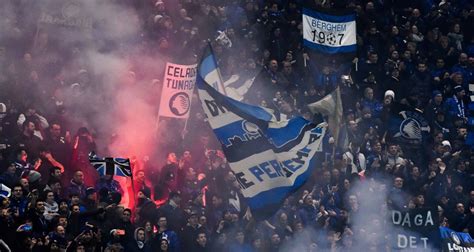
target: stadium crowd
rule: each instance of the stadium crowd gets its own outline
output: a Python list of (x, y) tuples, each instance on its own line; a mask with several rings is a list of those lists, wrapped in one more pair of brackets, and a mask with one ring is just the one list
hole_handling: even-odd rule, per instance
[[(88, 160), (88, 153), (97, 149), (96, 138), (109, 138), (97, 134), (93, 122), (99, 111), (89, 118), (91, 127), (82, 127), (75, 117), (79, 103), (88, 103), (88, 94), (102, 91), (98, 79), (81, 59), (80, 47), (59, 47), (61, 38), (23, 22), (29, 1), (9, 1), (13, 7), (1, 15), (3, 28), (10, 36), (0, 36), (0, 183), (11, 189), (11, 196), (0, 195), (0, 251), (49, 251), (350, 251), (362, 248), (374, 251), (390, 251), (390, 234), (385, 232), (387, 209), (409, 209), (433, 207), (439, 215), (440, 225), (474, 235), (474, 157), (471, 146), (465, 144), (468, 128), (468, 85), (474, 81), (474, 4), (469, 0), (310, 1), (321, 8), (351, 8), (357, 13), (357, 56), (350, 59), (317, 54), (302, 46), (302, 0), (224, 0), (135, 1), (117, 0), (113, 3), (135, 11), (140, 20), (141, 38), (126, 42), (176, 62), (188, 55), (200, 55), (208, 39), (212, 40), (223, 78), (236, 74), (257, 78), (245, 101), (278, 110), (289, 117), (302, 115), (311, 120), (323, 120), (321, 116), (311, 114), (305, 105), (319, 100), (340, 86), (344, 110), (336, 151), (330, 148), (322, 155), (320, 164), (303, 188), (286, 199), (273, 217), (258, 222), (247, 209), (235, 177), (230, 170), (196, 99), (186, 132), (181, 132), (169, 125), (168, 131), (177, 138), (153, 157), (138, 157), (133, 169), (134, 183), (121, 184), (112, 176), (99, 176)], [(397, 107), (421, 112), (429, 128), (421, 143), (399, 141), (390, 134), (391, 111)], [(385, 203), (366, 209), (363, 205), (378, 195), (386, 195)], [(371, 219), (362, 225), (355, 225), (361, 211)], [(124, 193), (130, 194), (127, 206), (122, 205)], [(225, 38), (216, 40), (217, 31), (225, 31)], [(107, 50), (120, 50), (116, 44)], [(336, 144), (333, 137), (328, 144)]]

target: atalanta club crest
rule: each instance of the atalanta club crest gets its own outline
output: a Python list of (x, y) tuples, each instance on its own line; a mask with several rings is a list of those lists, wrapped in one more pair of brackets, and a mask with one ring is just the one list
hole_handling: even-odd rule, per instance
[(459, 245), (461, 244), (461, 240), (460, 239), (456, 233), (457, 232), (451, 232), (450, 235), (452, 240), (455, 244)]
[(430, 133), (430, 127), (428, 121), (423, 117), (421, 113), (416, 112), (412, 111), (402, 111), (398, 114), (401, 116), (401, 121), (398, 132), (394, 136), (394, 137), (409, 143), (414, 144), (421, 144), (424, 138), (424, 136)]
[(190, 99), (187, 93), (183, 92), (180, 92), (175, 94), (170, 98), (169, 105), (170, 111), (177, 116), (182, 116), (188, 113), (191, 105)]

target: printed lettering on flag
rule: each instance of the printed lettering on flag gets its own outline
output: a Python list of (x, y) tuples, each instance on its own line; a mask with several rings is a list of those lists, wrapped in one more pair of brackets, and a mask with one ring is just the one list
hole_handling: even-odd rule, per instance
[(470, 251), (474, 251), (474, 240), (469, 233), (457, 232), (453, 230), (446, 227), (440, 227), (439, 230), (441, 235), (442, 241), (442, 252), (455, 252)]
[(277, 121), (275, 116), (265, 108), (251, 105), (240, 102), (223, 95), (200, 79), (198, 83), (198, 91), (201, 102), (209, 122), (222, 146), (223, 151), (241, 189), (242, 193), (255, 216), (268, 216), (272, 214), (289, 194), (301, 187), (311, 174), (314, 167), (316, 153), (321, 151), (322, 141), (326, 131), (326, 125), (316, 125), (299, 116), (288, 121)]
[(391, 210), (390, 220), (397, 231), (391, 234), (391, 238), (392, 248), (395, 250), (408, 250), (431, 251), (431, 248), (439, 246), (439, 237), (440, 237), (438, 229), (439, 225), (438, 220), (438, 213), (434, 209), (428, 208), (421, 208), (417, 209), (411, 209), (407, 211), (395, 210)]
[(191, 100), (196, 80), (197, 64), (191, 65), (180, 65), (171, 63), (167, 63), (165, 69), (165, 74), (163, 84), (161, 99), (159, 110), (159, 115), (161, 116), (177, 118), (188, 118), (191, 105)]
[(348, 53), (356, 51), (356, 29), (355, 14), (342, 14), (340, 15), (330, 14), (305, 8), (303, 10), (303, 31), (304, 45), (311, 48), (327, 53)]

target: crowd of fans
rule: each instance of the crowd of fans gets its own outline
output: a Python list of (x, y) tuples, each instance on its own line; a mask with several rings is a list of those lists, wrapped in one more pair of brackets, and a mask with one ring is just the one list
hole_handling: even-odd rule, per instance
[[(474, 33), (470, 25), (474, 24), (474, 5), (468, 0), (326, 1), (308, 1), (322, 8), (352, 8), (357, 14), (357, 57), (349, 59), (318, 54), (302, 47), (301, 0), (234, 0), (126, 1), (110, 1), (135, 11), (140, 20), (140, 39), (126, 41), (141, 50), (160, 55), (178, 63), (186, 55), (200, 55), (208, 39), (212, 41), (223, 79), (238, 73), (242, 78), (258, 76), (245, 101), (278, 110), (289, 117), (301, 115), (314, 120), (305, 105), (319, 100), (339, 86), (342, 92), (344, 115), (336, 150), (328, 149), (314, 173), (302, 189), (288, 197), (274, 216), (264, 221), (256, 221), (246, 206), (237, 182), (218, 147), (196, 99), (186, 132), (180, 132), (173, 127), (166, 131), (178, 136), (164, 153), (157, 153), (155, 157), (138, 157), (134, 169), (133, 183), (121, 184), (111, 175), (100, 177), (88, 161), (88, 153), (97, 149), (95, 139), (102, 138), (93, 127), (80, 127), (75, 118), (78, 102), (87, 103), (87, 94), (99, 92), (101, 83), (81, 60), (80, 46), (60, 47), (61, 38), (23, 22), (29, 1), (9, 1), (13, 7), (0, 16), (6, 21), (2, 23), (9, 36), (0, 36), (0, 183), (11, 189), (11, 196), (0, 195), (0, 250), (23, 251), (347, 251), (362, 247), (371, 251), (387, 251), (390, 246), (390, 234), (385, 232), (387, 208), (403, 210), (431, 207), (439, 212), (440, 225), (474, 235), (474, 154), (465, 141), (468, 131), (468, 84), (474, 83)], [(395, 106), (422, 112), (431, 130), (419, 144), (400, 141), (390, 135), (389, 124)], [(364, 225), (355, 225), (366, 199), (376, 195), (387, 195), (385, 202), (362, 213), (372, 218)], [(128, 206), (121, 205), (125, 194), (129, 195)], [(369, 190), (358, 189), (360, 184), (368, 184)], [(218, 31), (226, 33), (217, 42)], [(156, 166), (158, 162), (166, 162), (162, 168)], [(110, 50), (121, 50), (115, 45)]]

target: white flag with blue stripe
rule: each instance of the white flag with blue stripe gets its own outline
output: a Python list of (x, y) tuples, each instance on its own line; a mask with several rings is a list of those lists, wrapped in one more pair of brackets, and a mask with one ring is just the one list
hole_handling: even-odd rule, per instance
[(272, 113), (265, 108), (251, 105), (240, 102), (223, 95), (202, 80), (198, 77), (198, 91), (201, 102), (209, 122), (221, 144), (224, 153), (252, 212), (257, 216), (267, 217), (276, 211), (283, 200), (292, 192), (298, 189), (310, 176), (315, 166), (315, 154), (322, 150), (322, 143), (326, 130), (326, 125), (316, 125), (299, 116), (290, 120), (278, 121)]
[(350, 53), (356, 51), (356, 28), (355, 13), (338, 13), (334, 12), (329, 14), (325, 11), (303, 8), (303, 31), (304, 45), (310, 48), (326, 53), (334, 54), (335, 53)]
[(10, 197), (11, 193), (11, 189), (5, 185), (1, 183), (0, 184), (0, 195), (3, 195), (5, 197)]
[(200, 65), (199, 70), (200, 77), (207, 83), (222, 94), (226, 94), (225, 89), (224, 82), (220, 74), (220, 70), (218, 66), (217, 61), (214, 55), (210, 46), (207, 46), (206, 50)]

